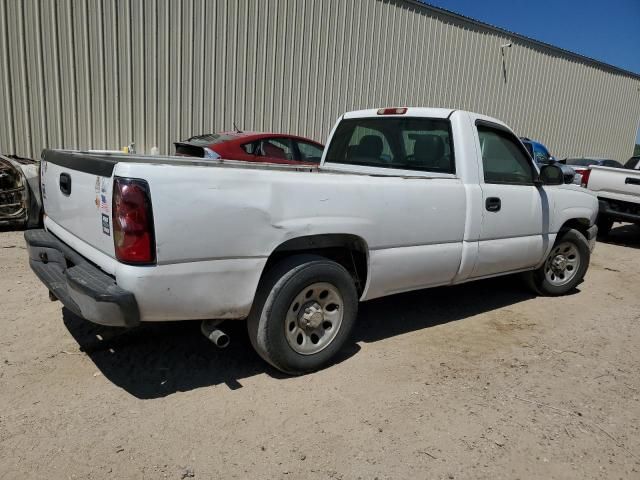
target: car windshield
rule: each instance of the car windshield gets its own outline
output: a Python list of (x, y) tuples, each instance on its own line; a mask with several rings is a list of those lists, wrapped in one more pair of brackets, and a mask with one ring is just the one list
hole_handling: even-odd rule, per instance
[(401, 117), (382, 117), (378, 118), (363, 118), (345, 119), (338, 125), (327, 154), (326, 162), (344, 164), (446, 173), (453, 173), (455, 169), (452, 140), (449, 119), (440, 119)]
[(599, 163), (599, 161), (594, 159), (587, 159), (581, 158), (577, 159), (573, 158), (575, 159), (567, 159), (566, 162), (567, 165), (582, 166), (586, 167), (587, 166), (595, 165)]

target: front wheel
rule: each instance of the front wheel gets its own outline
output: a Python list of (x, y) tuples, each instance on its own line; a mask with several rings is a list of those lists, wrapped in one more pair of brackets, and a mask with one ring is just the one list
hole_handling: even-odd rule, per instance
[(349, 337), (357, 315), (358, 296), (352, 277), (344, 267), (323, 257), (312, 255), (296, 255), (284, 260), (269, 270), (261, 280), (252, 310), (247, 320), (250, 340), (261, 357), (278, 369), (288, 374), (300, 374), (320, 369), (330, 362)]
[(571, 229), (560, 234), (543, 265), (536, 270), (526, 273), (526, 279), (533, 290), (540, 295), (554, 296), (563, 295), (574, 289), (583, 279), (589, 266), (590, 256), (590, 250), (588, 242), (581, 232)]

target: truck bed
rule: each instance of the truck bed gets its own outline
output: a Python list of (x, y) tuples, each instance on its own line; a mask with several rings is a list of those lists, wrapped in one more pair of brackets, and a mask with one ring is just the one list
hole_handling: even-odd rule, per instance
[(101, 176), (110, 176), (116, 164), (121, 163), (127, 163), (184, 166), (193, 166), (227, 168), (231, 167), (250, 170), (260, 169), (309, 172), (318, 170), (318, 166), (305, 166), (276, 164), (220, 159), (209, 159), (205, 160), (195, 157), (138, 155), (124, 154), (99, 153), (88, 151), (56, 150), (43, 150), (42, 159), (70, 169)]

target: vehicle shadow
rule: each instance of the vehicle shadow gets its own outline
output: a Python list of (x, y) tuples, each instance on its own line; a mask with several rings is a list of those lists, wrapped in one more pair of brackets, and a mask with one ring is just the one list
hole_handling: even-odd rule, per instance
[(640, 226), (633, 224), (615, 224), (605, 239), (598, 238), (598, 241), (605, 243), (621, 246), (635, 248), (640, 248)]
[(418, 330), (461, 320), (479, 314), (504, 307), (536, 297), (525, 285), (519, 276), (511, 275), (485, 280), (477, 281), (449, 287), (442, 287), (405, 293), (366, 302), (361, 304), (354, 340), (368, 343)]
[[(217, 349), (200, 332), (200, 324), (196, 321), (149, 323), (129, 330), (96, 325), (81, 319), (63, 307), (63, 321), (68, 330), (106, 378), (139, 399), (160, 398), (174, 393), (202, 387), (225, 384), (231, 389), (242, 388), (241, 380), (264, 372), (277, 380), (289, 378), (262, 360), (252, 348), (244, 322), (225, 322), (222, 327), (232, 340), (230, 346), (223, 350)], [(352, 341), (334, 361), (339, 363), (356, 354), (360, 349), (356, 342), (371, 342), (458, 320), (523, 301), (534, 297), (517, 277), (503, 277), (456, 286), (417, 291), (383, 298), (361, 304), (360, 312)]]
[[(289, 378), (262, 360), (254, 350), (249, 340), (245, 321), (227, 321), (221, 326), (231, 339), (230, 346), (220, 350), (201, 334), (199, 321), (186, 321), (146, 323), (132, 329), (100, 326), (81, 319), (68, 309), (62, 308), (63, 322), (80, 347), (91, 359), (106, 378), (132, 395), (140, 399), (160, 398), (171, 394), (203, 387), (225, 384), (232, 390), (243, 388), (239, 380), (263, 373), (277, 379)], [(357, 353), (360, 347), (353, 343), (343, 350), (334, 361), (338, 363)]]

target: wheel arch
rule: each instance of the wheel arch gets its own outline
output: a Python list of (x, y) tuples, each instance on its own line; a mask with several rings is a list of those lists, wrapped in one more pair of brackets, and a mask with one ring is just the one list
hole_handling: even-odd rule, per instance
[(359, 295), (363, 294), (368, 284), (369, 274), (369, 251), (367, 242), (361, 237), (357, 235), (340, 233), (329, 233), (325, 234), (317, 234), (297, 237), (286, 240), (275, 248), (269, 256), (263, 269), (262, 276), (272, 267), (280, 261), (289, 256), (299, 254), (315, 254), (329, 259), (341, 265), (349, 272), (353, 279)]
[(564, 222), (560, 228), (558, 233), (559, 235), (571, 229), (577, 230), (585, 236), (585, 238), (588, 238), (588, 229), (591, 227), (589, 218), (573, 218)]

